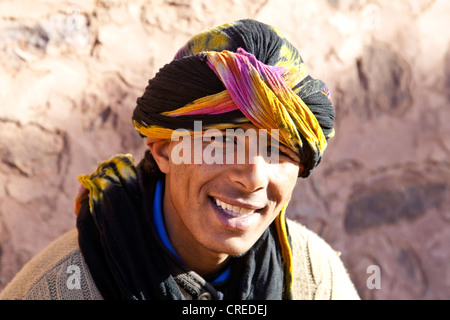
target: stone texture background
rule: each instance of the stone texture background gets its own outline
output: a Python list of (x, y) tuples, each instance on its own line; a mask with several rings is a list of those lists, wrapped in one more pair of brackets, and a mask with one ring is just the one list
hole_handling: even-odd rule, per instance
[[(325, 81), (331, 87), (336, 110), (336, 137), (331, 141), (323, 162), (309, 179), (300, 180), (289, 210), (289, 216), (302, 222), (320, 234), (339, 251), (363, 299), (450, 299), (450, 124), (450, 34), (448, 22), (450, 2), (446, 0), (412, 0), (408, 1), (370, 0), (229, 0), (85, 0), (81, 1), (21, 0), (0, 0), (0, 289), (4, 287), (22, 265), (62, 233), (74, 227), (73, 200), (78, 184), (76, 178), (78, 174), (91, 172), (98, 162), (120, 152), (132, 153), (140, 160), (145, 146), (132, 127), (130, 119), (136, 100), (158, 68), (171, 60), (176, 51), (191, 36), (209, 27), (240, 18), (253, 18), (275, 26), (299, 49), (312, 75)], [(381, 289), (371, 289), (366, 286), (371, 264), (379, 266), (381, 271)]]

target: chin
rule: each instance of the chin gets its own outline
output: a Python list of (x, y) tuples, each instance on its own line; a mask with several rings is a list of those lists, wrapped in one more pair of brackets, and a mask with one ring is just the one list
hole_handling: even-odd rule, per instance
[(217, 253), (224, 254), (234, 257), (238, 257), (244, 255), (254, 244), (258, 240), (251, 241), (240, 238), (233, 237), (235, 238), (228, 239), (219, 243), (212, 245), (206, 246), (211, 250)]

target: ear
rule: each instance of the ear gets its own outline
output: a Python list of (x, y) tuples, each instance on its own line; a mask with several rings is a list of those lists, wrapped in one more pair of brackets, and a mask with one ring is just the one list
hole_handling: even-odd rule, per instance
[(303, 172), (305, 168), (306, 167), (302, 164), (300, 164), (299, 167), (299, 171), (298, 176), (300, 176)]
[(166, 139), (156, 139), (147, 137), (146, 143), (152, 154), (159, 168), (163, 173), (168, 174), (170, 170), (170, 160), (168, 155), (168, 151), (170, 140)]

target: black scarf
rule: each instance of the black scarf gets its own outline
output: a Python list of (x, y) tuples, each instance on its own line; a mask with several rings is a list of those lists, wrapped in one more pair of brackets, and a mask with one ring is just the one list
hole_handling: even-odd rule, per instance
[[(89, 178), (93, 181), (100, 179), (109, 183), (100, 190), (100, 196), (90, 195), (91, 199), (83, 201), (77, 219), (80, 248), (97, 287), (105, 299), (166, 300), (185, 299), (173, 273), (174, 269), (183, 270), (187, 275), (190, 271), (181, 262), (174, 268), (169, 265), (177, 260), (164, 246), (157, 235), (152, 216), (152, 212), (156, 181), (139, 166), (135, 168), (128, 158), (117, 156), (112, 160), (102, 163), (99, 167)], [(283, 298), (284, 270), (276, 228), (273, 223), (248, 252), (230, 260), (231, 277), (222, 289), (224, 299), (253, 300), (274, 300)], [(127, 172), (126, 178), (122, 172)]]

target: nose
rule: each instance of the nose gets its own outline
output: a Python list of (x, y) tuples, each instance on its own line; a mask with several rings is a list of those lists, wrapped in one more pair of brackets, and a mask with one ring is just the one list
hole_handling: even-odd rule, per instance
[(268, 185), (269, 181), (270, 171), (268, 165), (269, 165), (264, 157), (260, 155), (255, 155), (244, 164), (240, 164), (236, 165), (232, 171), (231, 176), (232, 181), (240, 187), (243, 191), (250, 192), (254, 192), (265, 189)]

